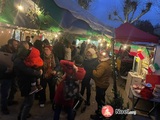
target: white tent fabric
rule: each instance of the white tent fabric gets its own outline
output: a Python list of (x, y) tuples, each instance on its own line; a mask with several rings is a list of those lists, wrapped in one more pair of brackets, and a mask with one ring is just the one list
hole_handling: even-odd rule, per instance
[(89, 24), (89, 26), (93, 29), (101, 32), (107, 36), (109, 38), (113, 38), (114, 36), (114, 28), (113, 28), (109, 26), (107, 26), (101, 22), (95, 17), (88, 12), (80, 6), (79, 7), (78, 3), (72, 0), (54, 0), (57, 5), (62, 8), (69, 10), (72, 14), (72, 15), (78, 19), (80, 19), (84, 21)]

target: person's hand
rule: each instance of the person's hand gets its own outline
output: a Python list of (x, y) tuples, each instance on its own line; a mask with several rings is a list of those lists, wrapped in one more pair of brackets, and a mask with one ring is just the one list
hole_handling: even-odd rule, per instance
[(73, 69), (77, 72), (78, 71), (78, 67), (74, 65), (73, 64)]
[(43, 70), (41, 68), (40, 70), (40, 75), (44, 74), (43, 73)]
[(56, 75), (57, 72), (55, 70), (51, 72), (53, 75)]

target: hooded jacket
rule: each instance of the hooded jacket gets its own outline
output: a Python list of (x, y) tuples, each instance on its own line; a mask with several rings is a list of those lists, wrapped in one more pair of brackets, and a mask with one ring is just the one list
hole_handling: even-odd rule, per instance
[(43, 60), (41, 59), (39, 50), (33, 47), (32, 46), (30, 53), (26, 58), (24, 61), (25, 64), (30, 67), (35, 67), (36, 68), (44, 66), (43, 65)]
[(109, 79), (111, 76), (112, 71), (111, 66), (111, 61), (109, 58), (108, 60), (102, 61), (100, 63), (94, 71), (93, 69), (93, 74), (96, 86), (100, 87), (101, 88), (108, 88), (109, 86)]
[[(61, 60), (60, 63), (62, 67), (64, 72), (66, 72), (66, 76), (64, 78), (60, 83), (57, 88), (56, 92), (55, 97), (54, 99), (56, 104), (62, 105), (66, 107), (72, 107), (74, 103), (74, 100), (65, 100), (63, 92), (64, 82), (66, 79), (65, 79), (68, 74), (70, 74), (74, 73), (73, 68), (72, 70), (74, 63), (72, 62), (70, 62), (66, 60)], [(83, 67), (78, 67), (78, 70), (75, 75), (76, 79), (77, 80), (81, 80), (83, 79), (86, 72)]]

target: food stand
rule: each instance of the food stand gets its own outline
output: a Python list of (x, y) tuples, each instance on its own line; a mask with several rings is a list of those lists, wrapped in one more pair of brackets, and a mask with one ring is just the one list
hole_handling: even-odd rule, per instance
[[(129, 52), (133, 52), (135, 53), (134, 56), (133, 65), (131, 71), (128, 72), (126, 84), (125, 91), (127, 91), (127, 96), (132, 97), (130, 90), (130, 86), (134, 84), (138, 84), (137, 85), (141, 84), (142, 81), (146, 79), (146, 75), (149, 73), (150, 74), (157, 74), (154, 69), (153, 69), (156, 62), (157, 62), (159, 65), (158, 60), (156, 57), (156, 53), (155, 51), (158, 51), (158, 49), (155, 44), (158, 43), (158, 37), (155, 36), (145, 32), (139, 29), (128, 23), (125, 23), (123, 24), (115, 30), (115, 34), (116, 34), (115, 38), (116, 42), (119, 42), (124, 45), (130, 45), (131, 47), (131, 51)], [(155, 45), (155, 46), (150, 47), (142, 45), (133, 45), (133, 42), (139, 42), (154, 43)], [(154, 52), (155, 54), (153, 54)]]

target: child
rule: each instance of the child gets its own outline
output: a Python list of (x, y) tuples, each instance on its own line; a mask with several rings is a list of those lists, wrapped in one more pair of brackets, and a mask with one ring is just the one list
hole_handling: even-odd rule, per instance
[(64, 91), (63, 92), (64, 83), (66, 80), (66, 78), (74, 73), (75, 75), (75, 79), (78, 80), (82, 80), (86, 72), (82, 66), (83, 60), (82, 56), (78, 55), (76, 55), (73, 59), (74, 62), (71, 62), (67, 60), (61, 60), (60, 63), (65, 74), (64, 73), (63, 79), (58, 86), (57, 89), (54, 100), (55, 100), (55, 108), (56, 106), (54, 114), (54, 120), (59, 120), (60, 113), (63, 106), (65, 108), (68, 115), (68, 120), (73, 120), (74, 118), (72, 108), (74, 103), (74, 99), (68, 100), (66, 100), (63, 93)]
[[(39, 50), (33, 47), (31, 49), (30, 47), (30, 52), (26, 59), (24, 61), (25, 65), (29, 67), (35, 68), (36, 69), (40, 69), (43, 65), (43, 61), (40, 57), (40, 53)], [(40, 84), (40, 79), (39, 77), (36, 81), (36, 79), (33, 81), (31, 81), (31, 87), (32, 85), (31, 90), (32, 91), (28, 94), (32, 94), (39, 91), (43, 89), (41, 85)], [(37, 81), (37, 85), (36, 87), (36, 83)]]

